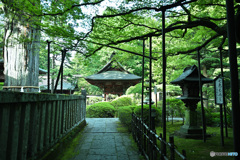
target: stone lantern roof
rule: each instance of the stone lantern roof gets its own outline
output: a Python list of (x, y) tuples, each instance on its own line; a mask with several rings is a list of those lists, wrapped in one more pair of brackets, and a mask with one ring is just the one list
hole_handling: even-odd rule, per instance
[[(180, 85), (186, 83), (197, 82), (197, 83), (199, 82), (198, 71), (198, 67), (195, 65), (194, 65), (190, 67), (186, 67), (181, 75), (176, 79), (170, 82), (173, 84), (178, 84)], [(209, 78), (207, 78), (201, 74), (201, 78), (202, 84), (206, 83), (210, 83), (214, 81), (213, 80)]]

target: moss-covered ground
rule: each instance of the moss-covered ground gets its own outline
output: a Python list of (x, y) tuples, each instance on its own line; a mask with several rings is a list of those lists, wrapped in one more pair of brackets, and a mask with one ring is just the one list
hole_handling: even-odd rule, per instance
[(47, 153), (41, 158), (39, 159), (44, 160), (68, 160), (72, 158), (73, 157), (78, 154), (78, 153), (75, 148), (79, 145), (80, 141), (80, 140), (82, 136), (81, 132), (82, 132), (86, 124), (86, 122), (82, 123), (84, 124), (81, 124), (68, 134), (62, 139)]
[[(211, 157), (210, 154), (211, 151), (218, 152), (233, 152), (233, 141), (232, 128), (228, 128), (228, 138), (224, 137), (224, 146), (221, 145), (221, 142), (220, 127), (207, 127), (207, 131), (205, 132), (210, 135), (205, 142), (201, 139), (189, 139), (181, 138), (177, 136), (174, 136), (175, 145), (177, 146), (177, 150), (181, 152), (183, 148), (186, 152), (187, 154), (187, 159), (194, 160), (215, 160), (213, 159), (220, 160), (224, 160), (233, 159), (233, 157), (219, 156)], [(167, 122), (167, 141), (169, 141), (169, 135), (173, 135), (175, 131), (178, 131), (182, 125), (182, 122), (175, 122), (172, 126), (171, 122)], [(156, 127), (157, 133), (158, 135), (163, 132), (161, 131), (164, 130), (160, 127)]]

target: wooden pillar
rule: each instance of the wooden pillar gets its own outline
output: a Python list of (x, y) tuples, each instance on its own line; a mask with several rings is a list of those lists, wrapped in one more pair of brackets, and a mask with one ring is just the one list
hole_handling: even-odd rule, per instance
[(104, 93), (104, 101), (106, 101), (106, 93)]

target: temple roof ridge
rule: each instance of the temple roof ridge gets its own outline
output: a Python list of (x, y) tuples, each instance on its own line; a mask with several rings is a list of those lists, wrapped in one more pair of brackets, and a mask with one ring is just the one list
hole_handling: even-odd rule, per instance
[(117, 63), (117, 66), (115, 70), (120, 70), (118, 71), (126, 72), (130, 74), (132, 74), (124, 68), (121, 63), (117, 61), (117, 60), (113, 57), (117, 54), (113, 52), (110, 58), (108, 63), (99, 71), (96, 73), (98, 74), (109, 71), (114, 70), (113, 65), (114, 62)]

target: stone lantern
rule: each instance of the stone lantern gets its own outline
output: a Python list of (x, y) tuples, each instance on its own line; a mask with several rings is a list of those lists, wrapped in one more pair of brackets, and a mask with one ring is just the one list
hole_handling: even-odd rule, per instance
[[(199, 91), (199, 82), (198, 69), (196, 65), (193, 65), (193, 66), (185, 68), (182, 74), (176, 79), (170, 83), (180, 85), (181, 89), (182, 89), (183, 95), (177, 99), (181, 99), (184, 102), (187, 109), (185, 112), (185, 120), (186, 118), (185, 124), (181, 127), (179, 132), (183, 137), (188, 138), (201, 138), (203, 130), (198, 125), (197, 120), (198, 118), (196, 108), (197, 108), (197, 104), (200, 100)], [(206, 83), (210, 83), (214, 80), (205, 77), (201, 75), (202, 84)]]

